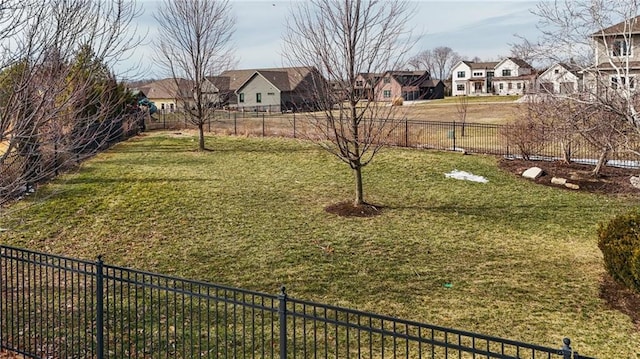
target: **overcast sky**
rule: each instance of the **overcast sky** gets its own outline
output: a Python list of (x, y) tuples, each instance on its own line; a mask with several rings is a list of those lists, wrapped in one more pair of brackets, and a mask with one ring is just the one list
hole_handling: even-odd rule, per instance
[[(539, 35), (536, 26), (538, 18), (529, 11), (535, 8), (537, 1), (510, 0), (495, 1), (491, 0), (442, 1), (430, 0), (415, 1), (417, 11), (408, 24), (413, 27), (414, 34), (420, 37), (414, 52), (441, 46), (448, 46), (463, 56), (470, 58), (479, 57), (484, 60), (493, 60), (509, 55), (510, 44), (519, 42), (516, 34), (533, 40)], [(236, 29), (233, 41), (235, 45), (239, 68), (263, 68), (284, 66), (281, 54), (281, 41), (285, 20), (290, 11), (292, 0), (231, 0), (236, 21)], [(152, 66), (151, 55), (154, 49), (151, 45), (155, 35), (155, 22), (152, 15), (159, 2), (158, 0), (141, 0), (143, 14), (138, 20), (138, 31), (148, 33), (146, 40), (147, 45), (138, 47), (129, 61), (121, 66), (128, 68), (135, 62), (139, 62), (142, 68), (148, 71), (141, 77), (150, 78), (164, 77)]]

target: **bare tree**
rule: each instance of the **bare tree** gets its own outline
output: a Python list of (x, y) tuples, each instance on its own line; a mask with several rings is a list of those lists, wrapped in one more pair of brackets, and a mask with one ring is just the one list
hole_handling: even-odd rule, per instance
[(4, 1), (0, 17), (0, 22), (6, 23), (4, 15), (8, 12), (12, 18), (10, 31), (0, 31), (0, 45), (5, 50), (0, 53), (2, 68), (0, 75), (0, 140), (4, 145), (0, 157), (0, 204), (34, 188), (35, 184), (54, 175), (95, 152), (122, 135), (123, 125), (130, 118), (125, 114), (126, 92), (110, 69), (139, 42), (137, 37), (129, 32), (139, 10), (133, 1), (124, 0), (102, 1), (68, 0), (53, 0), (45, 1), (29, 0), (24, 2)]
[(462, 96), (457, 96), (456, 99), (456, 111), (458, 115), (458, 118), (462, 124), (462, 127), (461, 136), (465, 136), (466, 119), (467, 117), (469, 105), (469, 100), (468, 96), (464, 95)]
[(442, 80), (444, 80), (449, 77), (451, 69), (456, 63), (463, 58), (449, 47), (441, 46), (428, 50), (424, 50), (408, 60), (409, 65), (417, 69), (430, 71), (429, 72), (432, 76)]
[(231, 8), (228, 0), (165, 0), (158, 8), (154, 15), (159, 27), (157, 46), (157, 61), (175, 81), (174, 90), (178, 106), (182, 107), (189, 121), (199, 128), (199, 150), (205, 150), (204, 131), (205, 124), (212, 119), (216, 97), (213, 84), (207, 78), (228, 69), (232, 59), (231, 38), (234, 32), (234, 19), (231, 15)]
[[(404, 27), (411, 13), (408, 3), (403, 1), (312, 0), (299, 3), (288, 19), (284, 53), (288, 61), (292, 64), (316, 68), (335, 87), (322, 85), (317, 86), (316, 100), (321, 111), (310, 116), (310, 120), (316, 125), (316, 129), (328, 139), (319, 144), (350, 166), (355, 178), (355, 206), (366, 205), (363, 192), (362, 169), (369, 164), (388, 139), (389, 132), (397, 125), (396, 107), (369, 101), (360, 101), (359, 93), (355, 91), (358, 75), (362, 73), (383, 73), (400, 67), (409, 47), (410, 35)], [(372, 99), (382, 99), (378, 86), (373, 86)], [(381, 78), (378, 83), (385, 83), (385, 79)]]
[(436, 73), (435, 68), (434, 60), (433, 51), (429, 49), (420, 52), (412, 57), (408, 61), (408, 65), (416, 70), (427, 70), (430, 74), (434, 75)]

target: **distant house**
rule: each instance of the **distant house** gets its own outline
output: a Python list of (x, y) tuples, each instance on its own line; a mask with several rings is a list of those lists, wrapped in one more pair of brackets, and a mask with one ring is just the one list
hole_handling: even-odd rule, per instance
[(452, 67), (452, 96), (467, 95), (486, 95), (490, 94), (507, 95), (521, 95), (530, 90), (533, 90), (535, 83), (535, 72), (532, 66), (527, 63), (523, 60), (518, 58), (508, 57), (499, 62), (483, 62), (461, 61)]
[(138, 90), (142, 91), (151, 102), (155, 103), (156, 107), (161, 111), (173, 112), (185, 106), (190, 106), (193, 102), (193, 83), (185, 79), (167, 78), (147, 84), (139, 88)]
[(354, 88), (355, 96), (359, 99), (374, 100), (374, 88), (378, 82), (384, 75), (383, 73), (359, 73), (355, 81)]
[(582, 90), (582, 76), (577, 66), (565, 63), (556, 63), (541, 73), (537, 79), (537, 91), (541, 93), (556, 94), (571, 94)]
[(255, 69), (241, 70), (231, 70), (223, 72), (219, 77), (227, 77), (229, 81), (229, 89), (230, 95), (228, 101), (230, 107), (246, 111), (269, 111), (273, 112), (303, 110), (318, 108), (319, 95), (329, 86), (323, 77), (315, 68), (299, 67), (291, 67), (289, 68)]
[(522, 59), (510, 57), (503, 60), (496, 65), (492, 82), (493, 92), (498, 95), (523, 95), (526, 91), (530, 91), (534, 89), (535, 79), (536, 74), (532, 66), (523, 60)]
[(401, 98), (406, 101), (444, 98), (444, 82), (437, 80), (432, 80), (428, 71), (386, 71), (379, 79), (374, 88), (374, 96), (376, 101), (392, 101), (395, 99)]
[(499, 62), (482, 62), (460, 61), (453, 66), (451, 71), (452, 77), (451, 92), (452, 96), (467, 95), (482, 95), (491, 94), (493, 88), (492, 83), (495, 72), (495, 68)]
[[(624, 89), (632, 92), (637, 91), (636, 81), (640, 73), (640, 16), (636, 16), (595, 32), (591, 37), (595, 45), (594, 60), (594, 65), (585, 71), (585, 87), (589, 87), (592, 93), (609, 89)], [(601, 89), (595, 89), (596, 85)]]

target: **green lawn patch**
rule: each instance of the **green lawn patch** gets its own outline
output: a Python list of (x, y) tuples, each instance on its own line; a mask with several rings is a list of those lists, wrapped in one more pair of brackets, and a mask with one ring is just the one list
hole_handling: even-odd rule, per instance
[[(65, 175), (38, 190), (36, 194), (3, 210), (0, 223), (2, 243), (87, 259), (103, 254), (107, 263), (273, 293), (284, 285), (292, 297), (323, 302), (548, 346), (559, 346), (563, 336), (569, 336), (580, 353), (606, 358), (634, 357), (640, 348), (640, 336), (629, 317), (607, 307), (599, 295), (604, 268), (596, 237), (597, 224), (638, 205), (638, 200), (571, 192), (537, 185), (498, 170), (495, 157), (405, 149), (386, 149), (363, 171), (366, 200), (384, 207), (382, 215), (365, 218), (344, 218), (325, 212), (325, 206), (353, 198), (352, 176), (347, 166), (312, 144), (294, 140), (207, 136), (208, 152), (198, 153), (195, 135), (163, 133), (141, 136), (120, 144), (88, 161), (77, 173)], [(456, 169), (488, 178), (487, 184), (445, 178), (444, 174)]]

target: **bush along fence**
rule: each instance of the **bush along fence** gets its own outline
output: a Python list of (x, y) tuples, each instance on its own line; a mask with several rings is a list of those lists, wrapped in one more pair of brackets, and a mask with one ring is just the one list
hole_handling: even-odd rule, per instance
[[(554, 139), (555, 134), (549, 134), (546, 139), (540, 139), (540, 134), (535, 138), (514, 132), (508, 125), (415, 120), (396, 120), (387, 142), (392, 146), (432, 149), (504, 156), (508, 158), (523, 158), (535, 160), (559, 160), (568, 158), (575, 162), (594, 165), (600, 154), (600, 150), (577, 135), (569, 139), (565, 138), (561, 140)], [(212, 133), (247, 136), (272, 137), (308, 138), (312, 127), (306, 114), (287, 113), (289, 114), (261, 112), (229, 112), (221, 110), (214, 119), (206, 123), (205, 130)], [(192, 129), (196, 128), (179, 113), (161, 114), (147, 120), (146, 125), (147, 130), (171, 130)], [(640, 168), (640, 159), (632, 153), (614, 150), (609, 154), (608, 166)]]
[(0, 245), (0, 345), (2, 349), (37, 358), (196, 358), (449, 358), (535, 358), (590, 359), (572, 350), (570, 340), (565, 338), (558, 348), (551, 348), (353, 310), (288, 297), (283, 287), (278, 296), (108, 265), (99, 258), (95, 262), (74, 259)]

